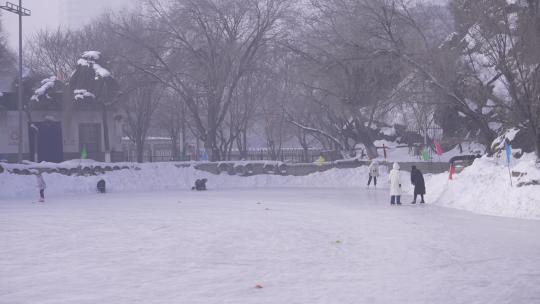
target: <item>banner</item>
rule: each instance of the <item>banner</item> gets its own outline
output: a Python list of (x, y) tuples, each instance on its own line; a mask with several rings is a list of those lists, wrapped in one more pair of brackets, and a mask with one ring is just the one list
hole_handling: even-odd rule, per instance
[(453, 163), (450, 164), (449, 175), (449, 180), (453, 180), (453, 176), (455, 173), (455, 166), (454, 168)]
[(439, 156), (442, 156), (443, 154), (443, 150), (439, 142), (435, 141), (434, 140), (436, 154)]
[(86, 159), (88, 158), (88, 154), (87, 151), (86, 146), (83, 146), (81, 153), (81, 159)]
[(425, 161), (429, 161), (430, 159), (430, 157), (428, 149), (426, 149), (428, 148), (424, 149), (422, 155), (422, 159)]
[(507, 162), (507, 166), (509, 175), (510, 183), (511, 187), (513, 187), (512, 176), (510, 168), (511, 156), (512, 156), (511, 152), (511, 148), (508, 140), (506, 140), (505, 143), (505, 147)]
[(510, 145), (507, 140), (505, 143), (505, 148), (507, 161), (507, 165), (509, 166), (511, 161), (511, 149)]

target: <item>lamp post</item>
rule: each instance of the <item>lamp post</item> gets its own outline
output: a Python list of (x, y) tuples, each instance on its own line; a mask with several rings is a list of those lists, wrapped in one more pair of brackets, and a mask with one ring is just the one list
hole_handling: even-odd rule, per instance
[(19, 64), (18, 87), (18, 114), (19, 118), (18, 135), (18, 162), (21, 163), (23, 158), (22, 156), (23, 150), (23, 140), (22, 142), (23, 134), (23, 99), (22, 73), (22, 69), (23, 65), (22, 60), (22, 16), (31, 16), (31, 11), (22, 7), (22, 0), (19, 0), (19, 5), (14, 4), (10, 2), (6, 2), (5, 6), (0, 6), (0, 10), (1, 9), (17, 14), (19, 17)]

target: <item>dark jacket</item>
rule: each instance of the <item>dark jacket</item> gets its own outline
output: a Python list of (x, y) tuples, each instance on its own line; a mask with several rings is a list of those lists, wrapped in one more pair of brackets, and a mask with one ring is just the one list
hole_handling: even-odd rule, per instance
[(419, 170), (415, 168), (411, 170), (411, 183), (415, 186), (414, 190), (414, 194), (416, 195), (425, 194), (426, 192), (424, 179), (422, 174), (420, 170)]

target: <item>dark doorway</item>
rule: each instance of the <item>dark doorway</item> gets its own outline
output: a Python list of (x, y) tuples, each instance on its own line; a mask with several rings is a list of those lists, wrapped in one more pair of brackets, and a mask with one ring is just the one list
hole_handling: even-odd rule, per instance
[(37, 136), (37, 144), (38, 162), (42, 162), (42, 161), (58, 163), (63, 161), (63, 145), (61, 123), (53, 121), (45, 121), (41, 122), (35, 122), (32, 124), (36, 127), (29, 126), (30, 160), (34, 161), (34, 154), (36, 147), (36, 134)]

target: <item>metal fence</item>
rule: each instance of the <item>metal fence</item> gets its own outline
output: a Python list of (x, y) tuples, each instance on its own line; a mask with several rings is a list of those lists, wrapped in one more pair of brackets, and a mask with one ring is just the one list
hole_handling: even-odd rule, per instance
[[(322, 154), (326, 161), (332, 161), (340, 159), (342, 155), (337, 151), (331, 151), (319, 149), (311, 149), (305, 150), (297, 148), (289, 148), (283, 149), (273, 152), (268, 149), (260, 148), (262, 149), (251, 149), (247, 151), (246, 157), (241, 157), (240, 151), (236, 150), (232, 151), (228, 160), (233, 161), (239, 161), (243, 160), (250, 161), (279, 161), (291, 163), (310, 163), (316, 161)], [(203, 152), (200, 152), (198, 157), (195, 153), (188, 153), (173, 158), (170, 150), (155, 150), (153, 155), (150, 150), (145, 150), (143, 161), (146, 162), (157, 162), (180, 161), (197, 161), (202, 159)], [(125, 161), (130, 162), (136, 162), (136, 156), (134, 151), (125, 151)]]

